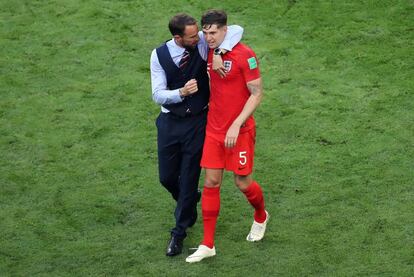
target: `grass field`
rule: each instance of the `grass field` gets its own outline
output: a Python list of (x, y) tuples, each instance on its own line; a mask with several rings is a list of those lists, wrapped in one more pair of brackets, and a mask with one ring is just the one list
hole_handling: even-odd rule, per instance
[[(414, 276), (414, 1), (339, 1), (317, 0), (259, 1), (137, 1), (22, 0), (0, 2), (0, 276), (365, 276)], [(170, 37), (166, 26), (169, 18), (177, 12), (188, 12), (198, 19), (207, 8), (223, 8), (229, 13), (229, 24), (237, 23), (245, 28), (243, 41), (252, 47), (258, 55), (265, 86), (265, 99), (256, 114), (258, 136), (254, 176), (263, 186), (268, 209), (272, 216), (264, 241), (253, 245), (244, 240), (251, 223), (252, 211), (244, 197), (233, 185), (231, 175), (227, 173), (222, 190), (222, 207), (217, 229), (217, 257), (195, 265), (185, 264), (188, 248), (198, 245), (203, 233), (200, 220), (190, 231), (185, 243), (185, 253), (172, 259), (163, 256), (173, 222), (172, 214), (174, 203), (158, 182), (155, 120), (160, 108), (152, 102), (149, 73), (149, 58), (151, 50)]]

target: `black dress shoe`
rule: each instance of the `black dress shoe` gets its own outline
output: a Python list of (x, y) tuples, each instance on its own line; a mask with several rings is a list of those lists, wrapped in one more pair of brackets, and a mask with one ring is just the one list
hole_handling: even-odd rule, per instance
[(183, 238), (180, 238), (175, 236), (171, 236), (171, 238), (167, 248), (166, 255), (169, 256), (174, 256), (179, 254), (182, 252), (183, 244)]

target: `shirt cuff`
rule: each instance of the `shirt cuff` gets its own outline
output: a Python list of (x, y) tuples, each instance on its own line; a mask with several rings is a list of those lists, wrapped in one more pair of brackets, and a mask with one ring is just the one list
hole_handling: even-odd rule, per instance
[(184, 97), (181, 97), (180, 94), (179, 89), (174, 90), (172, 91), (172, 95), (171, 99), (173, 103), (178, 103), (182, 102)]

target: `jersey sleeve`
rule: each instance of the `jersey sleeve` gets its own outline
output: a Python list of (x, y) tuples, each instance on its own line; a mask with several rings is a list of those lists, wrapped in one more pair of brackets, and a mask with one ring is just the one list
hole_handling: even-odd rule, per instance
[(246, 49), (243, 53), (242, 58), (240, 62), (241, 64), (241, 70), (245, 80), (246, 80), (246, 83), (254, 80), (260, 78), (260, 73), (258, 61), (256, 55), (252, 50), (248, 49), (249, 50)]

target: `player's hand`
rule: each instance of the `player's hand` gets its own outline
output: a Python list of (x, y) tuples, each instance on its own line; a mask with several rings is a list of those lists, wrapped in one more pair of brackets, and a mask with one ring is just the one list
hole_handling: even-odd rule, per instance
[(181, 96), (188, 96), (197, 92), (198, 91), (198, 87), (197, 82), (195, 79), (192, 79), (188, 81), (180, 91), (181, 91)]
[(221, 55), (213, 55), (212, 67), (213, 71), (214, 71), (222, 78), (224, 78), (225, 77), (227, 72), (226, 71), (225, 66), (224, 68), (223, 61)]
[(233, 148), (236, 145), (238, 136), (240, 131), (240, 126), (237, 125), (233, 123), (228, 130), (226, 134), (225, 141), (224, 140), (225, 147), (229, 148)]

